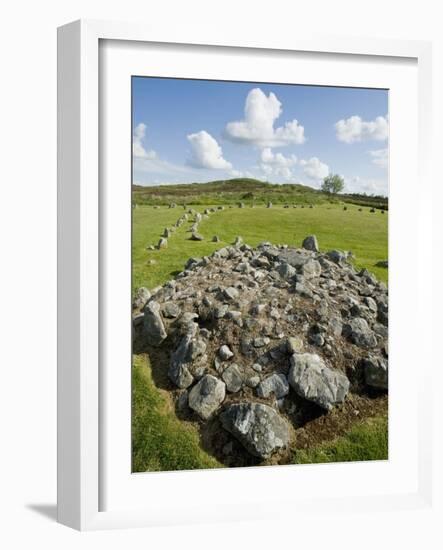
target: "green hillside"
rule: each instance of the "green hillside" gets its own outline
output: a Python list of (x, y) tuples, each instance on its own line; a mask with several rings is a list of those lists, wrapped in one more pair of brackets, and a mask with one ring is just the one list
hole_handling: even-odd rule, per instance
[(384, 209), (388, 209), (388, 198), (356, 194), (331, 195), (307, 186), (299, 184), (273, 184), (249, 178), (236, 178), (234, 179), (213, 181), (205, 183), (197, 183), (151, 186), (133, 185), (133, 203), (140, 205), (165, 205), (172, 202), (179, 204), (210, 205), (243, 203), (247, 206), (265, 204), (270, 201), (275, 204), (299, 205), (352, 203), (357, 205)]

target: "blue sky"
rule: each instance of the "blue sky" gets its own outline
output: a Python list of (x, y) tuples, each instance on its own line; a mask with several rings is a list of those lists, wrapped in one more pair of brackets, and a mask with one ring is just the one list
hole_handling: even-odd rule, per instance
[(133, 106), (133, 183), (145, 185), (198, 182), (244, 176), (279, 183), (302, 183), (318, 188), (326, 174), (337, 173), (344, 177), (347, 191), (388, 195), (388, 90), (383, 90), (234, 82), (132, 77)]

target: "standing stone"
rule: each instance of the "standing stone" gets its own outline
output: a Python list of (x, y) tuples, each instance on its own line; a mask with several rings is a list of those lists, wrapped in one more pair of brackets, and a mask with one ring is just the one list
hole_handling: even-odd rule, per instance
[(309, 353), (299, 354), (297, 353), (291, 356), (291, 366), (288, 377), (289, 383), (296, 393), (305, 399), (312, 401), (328, 411), (336, 404), (343, 402), (349, 390), (349, 381), (346, 376), (337, 370), (329, 369), (318, 355)]
[(160, 312), (160, 304), (153, 299), (144, 306), (144, 329), (147, 342), (149, 345), (157, 347), (166, 339), (167, 335)]
[(267, 458), (279, 449), (285, 448), (288, 444), (290, 435), (288, 423), (272, 408), (264, 404), (249, 402), (231, 404), (220, 416), (222, 426), (236, 438), (246, 449), (251, 454), (262, 459)]
[(167, 248), (168, 244), (168, 242), (167, 238), (160, 238), (159, 242), (158, 243), (157, 247), (159, 250), (162, 249)]
[(273, 204), (272, 206), (272, 202), (268, 202), (267, 204), (267, 208), (272, 208)]
[(315, 235), (311, 235), (306, 237), (303, 241), (302, 246), (304, 249), (309, 250), (315, 252), (319, 252), (319, 248), (317, 239)]
[(220, 405), (223, 401), (225, 397), (225, 384), (217, 378), (211, 375), (205, 375), (200, 380), (189, 392), (188, 401), (189, 407), (195, 411), (201, 418), (205, 420), (209, 418), (212, 414)]
[(203, 236), (200, 234), (196, 232), (192, 232), (191, 239), (192, 240), (196, 241), (200, 241), (204, 240)]
[(216, 242), (216, 243), (220, 242), (220, 238), (216, 235), (214, 237), (213, 235), (212, 242)]

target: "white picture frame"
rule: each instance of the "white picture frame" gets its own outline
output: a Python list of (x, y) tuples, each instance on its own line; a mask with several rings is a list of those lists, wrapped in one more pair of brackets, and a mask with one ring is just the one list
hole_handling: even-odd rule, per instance
[[(203, 50), (215, 47), (230, 48), (232, 53), (249, 50), (271, 51), (282, 56), (287, 52), (304, 52), (353, 56), (389, 57), (394, 60), (413, 59), (418, 70), (418, 138), (417, 157), (419, 192), (422, 199), (430, 185), (431, 85), (431, 48), (430, 43), (305, 35), (298, 34), (296, 38), (254, 37), (252, 31), (243, 37), (205, 36), (204, 31), (191, 41), (185, 30), (172, 32), (168, 35), (144, 25), (95, 21), (78, 21), (59, 28), (58, 37), (58, 232), (58, 469), (58, 519), (60, 523), (82, 530), (240, 519), (258, 519), (264, 515), (265, 496), (244, 506), (220, 507), (215, 501), (208, 506), (169, 509), (153, 504), (141, 507), (129, 506), (125, 503), (110, 510), (102, 510), (100, 486), (103, 480), (102, 405), (100, 340), (101, 263), (102, 259), (100, 214), (102, 210), (99, 173), (100, 141), (99, 112), (100, 41), (106, 40), (153, 44), (195, 45)], [(284, 499), (293, 512), (295, 508), (304, 513), (334, 504), (335, 508), (345, 511), (359, 507), (366, 510), (430, 506), (432, 492), (430, 418), (431, 404), (424, 394), (424, 384), (429, 383), (430, 369), (425, 362), (418, 375), (417, 410), (417, 475), (413, 489), (395, 491), (389, 494), (354, 494), (338, 497), (319, 494), (301, 502), (286, 495)], [(291, 467), (250, 469), (246, 476), (250, 481), (273, 470), (283, 483)], [(166, 476), (182, 476), (184, 481), (189, 473), (163, 473), (146, 481), (152, 485), (151, 501), (167, 480)], [(423, 212), (419, 231), (425, 231), (431, 221)], [(421, 251), (421, 257), (430, 260), (432, 251), (426, 245)], [(418, 270), (415, 280), (421, 289), (423, 274)], [(208, 470), (202, 474), (207, 480), (218, 473)], [(423, 299), (417, 294), (417, 305), (424, 308)], [(344, 465), (335, 465), (336, 471), (343, 470)], [(238, 469), (232, 476), (240, 477)]]

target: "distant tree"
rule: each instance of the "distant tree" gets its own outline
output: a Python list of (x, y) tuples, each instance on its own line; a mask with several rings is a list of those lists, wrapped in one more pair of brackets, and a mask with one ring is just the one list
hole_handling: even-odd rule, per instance
[(335, 194), (341, 192), (344, 188), (344, 179), (337, 174), (332, 174), (332, 175), (325, 177), (323, 181), (322, 187), (322, 191)]

